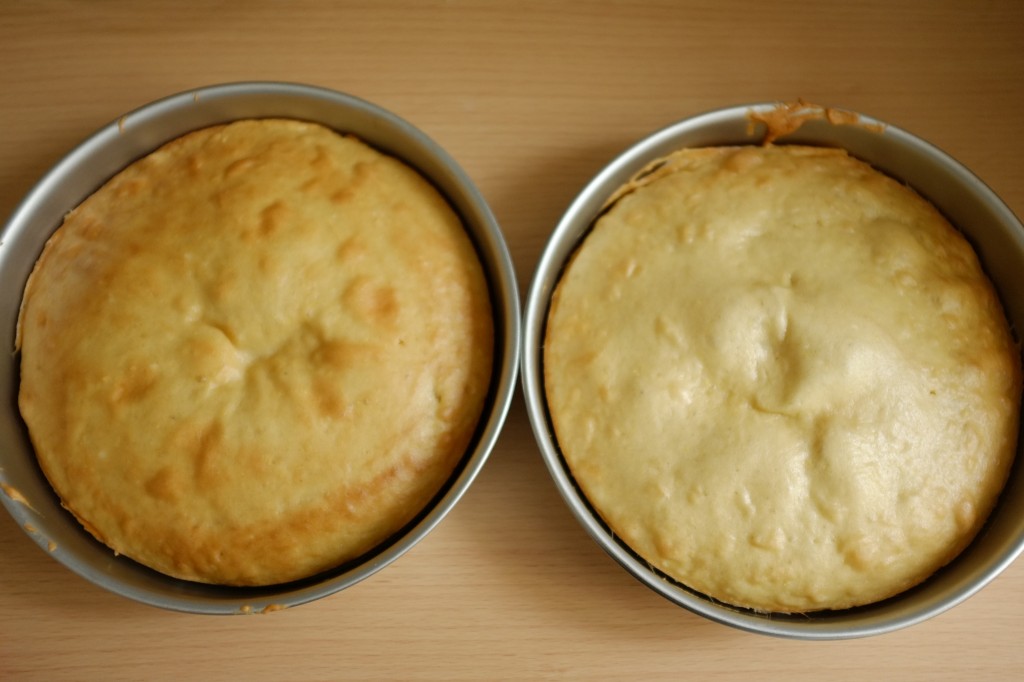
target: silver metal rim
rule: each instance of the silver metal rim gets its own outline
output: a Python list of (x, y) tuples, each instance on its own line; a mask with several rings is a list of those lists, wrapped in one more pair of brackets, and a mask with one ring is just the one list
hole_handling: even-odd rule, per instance
[[(137, 565), (127, 569), (120, 565), (130, 560), (114, 557), (83, 531), (51, 553), (73, 572), (112, 592), (143, 603), (167, 609), (202, 614), (258, 613), (268, 608), (292, 607), (321, 598), (360, 582), (390, 564), (418, 543), (445, 517), (471, 485), (493, 449), (510, 408), (520, 362), (520, 308), (513, 264), (499, 225), (479, 191), (455, 161), (428, 136), (398, 116), (364, 100), (335, 91), (302, 84), (270, 82), (241, 82), (209, 86), (184, 92), (150, 103), (106, 125), (70, 152), (43, 177), (18, 206), (0, 234), (0, 282), (7, 291), (17, 291), (18, 300), (35, 258), (25, 258), (26, 253), (41, 249), (40, 225), (50, 225), (43, 239), (59, 225), (61, 217), (122, 167), (173, 138), (200, 128), (241, 118), (284, 117), (312, 120), (357, 135), (374, 146), (409, 163), (434, 182), (462, 216), (481, 256), (490, 283), (496, 324), (494, 377), (490, 397), (474, 444), (457, 473), (432, 505), (391, 543), (365, 561), (316, 577), (288, 585), (251, 589), (208, 586), (171, 579)], [(0, 499), (20, 526), (38, 530), (27, 534), (47, 551), (46, 529), (73, 519), (64, 511), (65, 518), (47, 518), (5, 494)], [(15, 414), (3, 414), (0, 432), (6, 440), (4, 459), (17, 456), (28, 444), (13, 397), (9, 401)], [(15, 469), (0, 462), (0, 481), (19, 490), (39, 484), (30, 477), (14, 481)], [(0, 378), (11, 396), (16, 394), (16, 368), (3, 367)], [(13, 318), (5, 320), (13, 338)]]
[[(759, 143), (764, 131), (748, 124), (750, 111), (766, 112), (779, 106), (774, 103), (758, 103), (719, 109), (677, 122), (637, 142), (608, 164), (575, 198), (554, 230), (537, 266), (525, 303), (522, 361), (522, 379), (529, 420), (544, 460), (558, 490), (580, 524), (603, 549), (637, 579), (667, 599), (701, 616), (745, 631), (781, 637), (812, 640), (846, 639), (882, 634), (918, 623), (954, 607), (989, 583), (1024, 550), (1024, 505), (1001, 514), (1009, 520), (979, 539), (967, 550), (982, 558), (968, 562), (963, 556), (920, 587), (882, 603), (848, 610), (796, 616), (757, 613), (718, 603), (658, 574), (608, 531), (577, 487), (561, 455), (548, 418), (543, 382), (542, 352), (545, 323), (550, 297), (563, 267), (610, 193), (650, 162), (680, 147)], [(986, 221), (1000, 228), (999, 238), (988, 238), (986, 255), (1008, 273), (1024, 262), (1024, 227), (1001, 200), (966, 168), (934, 146), (902, 130), (861, 115), (862, 126), (835, 126), (823, 121), (811, 122), (781, 142), (840, 146), (897, 178), (903, 178), (950, 216), (984, 208)], [(1019, 471), (1003, 495), (1004, 500), (1014, 499), (1012, 488), (1021, 487)], [(1000, 262), (1002, 251), (1012, 251), (1015, 262)], [(1024, 321), (1024, 310), (1019, 307), (1011, 317)]]

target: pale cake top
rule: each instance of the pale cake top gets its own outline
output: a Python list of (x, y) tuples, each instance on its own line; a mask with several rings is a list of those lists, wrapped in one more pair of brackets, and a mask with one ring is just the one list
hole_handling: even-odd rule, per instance
[(551, 300), (544, 352), (546, 394), (557, 441), (577, 483), (611, 530), (647, 562), (684, 585), (727, 603), (763, 611), (801, 612), (873, 603), (916, 585), (957, 555), (976, 534), (996, 500), (1014, 456), (1020, 395), (1019, 356), (997, 297), (967, 242), (932, 206), (905, 187), (838, 150), (773, 146), (682, 150), (626, 186), (576, 251)]
[(241, 121), (188, 134), (126, 168), (69, 214), (47, 245), (27, 285), (20, 322), (22, 379), (19, 402), (42, 468), (64, 503), (90, 531), (116, 551), (171, 576), (203, 582), (243, 585), (273, 584), (306, 577), (357, 557), (388, 538), (418, 514), (451, 475), (470, 443), (489, 389), (493, 348), (493, 324), (486, 281), (473, 246), (456, 214), (436, 190), (411, 168), (355, 139), (311, 123), (273, 119)]

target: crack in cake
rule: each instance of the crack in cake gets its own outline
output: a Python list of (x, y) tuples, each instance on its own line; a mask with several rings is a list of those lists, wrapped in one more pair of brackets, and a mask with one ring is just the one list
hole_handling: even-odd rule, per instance
[(304, 578), (358, 558), (403, 528), (439, 493), (469, 447), (489, 391), (494, 341), (489, 293), (482, 267), (459, 218), (438, 191), (412, 168), (351, 136), (295, 119), (241, 120), (189, 133), (130, 165), (73, 210), (48, 242), (26, 286), (16, 342), (22, 355), (19, 405), (42, 469), (63, 503), (91, 533), (118, 553), (178, 579), (228, 585), (268, 585)]
[(804, 612), (852, 607), (882, 600), (922, 582), (957, 555), (976, 536), (1000, 493), (1015, 454), (1021, 386), (1019, 353), (998, 299), (968, 242), (923, 197), (838, 149), (770, 145), (683, 149), (651, 165), (617, 192), (570, 259), (550, 300), (543, 351), (544, 390), (557, 444), (578, 486), (614, 535), (655, 568), (683, 585), (725, 603), (765, 612)]

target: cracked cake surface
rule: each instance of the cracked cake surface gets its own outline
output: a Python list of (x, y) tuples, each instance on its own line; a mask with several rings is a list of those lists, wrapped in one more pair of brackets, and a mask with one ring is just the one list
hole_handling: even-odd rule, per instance
[(1020, 395), (1019, 353), (996, 295), (968, 242), (929, 203), (903, 185), (839, 150), (793, 146), (687, 148), (653, 164), (619, 192), (574, 253), (552, 295), (543, 348), (545, 393), (558, 445), (579, 487), (615, 536), (665, 575), (720, 601), (761, 611), (796, 612), (846, 608), (882, 600), (922, 581), (957, 555), (975, 536), (997, 499), (1015, 453)]
[(284, 119), (242, 120), (189, 133), (128, 166), (71, 212), (47, 244), (26, 286), (18, 329), (22, 376), (18, 402), (42, 469), (65, 505), (91, 533), (121, 554), (173, 577), (216, 584), (261, 586), (303, 578), (359, 557), (405, 526), (437, 494), (467, 451), (486, 398), (491, 376), (493, 325), (487, 285), (476, 252), (458, 217), (435, 188), (409, 166), (359, 141), (316, 124)]

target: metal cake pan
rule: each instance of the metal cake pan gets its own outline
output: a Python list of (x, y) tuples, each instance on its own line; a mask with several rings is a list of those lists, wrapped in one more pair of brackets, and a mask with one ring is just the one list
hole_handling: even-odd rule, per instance
[[(659, 574), (611, 534), (580, 491), (560, 453), (547, 411), (543, 381), (542, 352), (549, 301), (565, 264), (599, 214), (607, 197), (649, 163), (679, 148), (762, 143), (767, 128), (753, 119), (778, 110), (777, 103), (760, 103), (717, 110), (680, 121), (636, 143), (607, 165), (578, 195), (555, 228), (541, 256), (525, 303), (522, 378), (529, 419), (544, 459), (556, 485), (570, 509), (592, 538), (633, 576), (668, 600), (717, 622), (755, 633), (802, 639), (841, 639), (875, 635), (906, 627), (942, 613), (976, 593), (1007, 567), (1024, 550), (1024, 468), (1020, 451), (1001, 499), (982, 532), (957, 559), (915, 589), (879, 603), (853, 609), (796, 615), (766, 614), (726, 606)], [(823, 117), (806, 121), (797, 131), (779, 138), (778, 142), (839, 147), (909, 185), (937, 206), (970, 240), (995, 285), (1015, 332), (1024, 328), (1024, 227), (1011, 211), (981, 180), (939, 148), (905, 131), (866, 116), (841, 116), (831, 122)], [(840, 119), (856, 118), (856, 124), (840, 123)]]
[[(265, 82), (244, 82), (203, 87), (155, 101), (111, 122), (79, 145), (42, 178), (14, 211), (0, 235), (0, 336), (9, 345), (5, 360), (0, 365), (0, 384), (5, 400), (0, 415), (0, 500), (24, 531), (45, 551), (79, 575), (108, 590), (143, 603), (174, 610), (208, 614), (256, 613), (299, 605), (333, 593), (361, 581), (391, 563), (427, 535), (453, 507), (475, 479), (497, 440), (515, 389), (519, 365), (520, 311), (513, 265), (498, 224), (479, 191), (451, 157), (416, 127), (378, 106), (343, 93), (301, 84)], [(369, 555), (321, 575), (286, 585), (256, 588), (218, 587), (172, 579), (115, 554), (82, 529), (75, 519), (63, 509), (38, 466), (17, 406), (19, 360), (13, 352), (16, 321), (24, 285), (46, 240), (61, 223), (63, 216), (122, 168), (170, 140), (197, 129), (241, 118), (285, 117), (313, 121), (355, 136), (416, 168), (440, 190), (462, 218), (480, 256), (489, 283), (495, 319), (495, 360), (490, 393), (475, 438), (455, 474), (426, 510), (397, 535)]]

